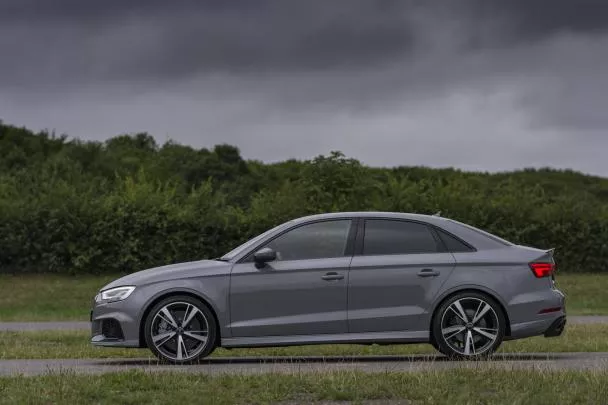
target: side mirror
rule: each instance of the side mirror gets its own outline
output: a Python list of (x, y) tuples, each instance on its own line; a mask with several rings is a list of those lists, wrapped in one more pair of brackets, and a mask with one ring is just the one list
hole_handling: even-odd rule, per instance
[(254, 253), (254, 260), (257, 266), (262, 266), (268, 262), (276, 260), (277, 256), (276, 251), (270, 248), (266, 247), (261, 249)]

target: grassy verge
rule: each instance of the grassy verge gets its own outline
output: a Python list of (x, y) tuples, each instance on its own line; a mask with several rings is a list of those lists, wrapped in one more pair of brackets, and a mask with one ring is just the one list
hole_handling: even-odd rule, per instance
[(0, 402), (10, 404), (62, 404), (66, 403), (127, 404), (161, 404), (168, 403), (191, 404), (211, 403), (216, 404), (307, 404), (342, 405), (346, 403), (379, 404), (518, 404), (594, 404), (605, 403), (608, 393), (608, 372), (576, 372), (572, 371), (554, 372), (493, 370), (481, 368), (476, 370), (461, 369), (415, 373), (386, 373), (370, 374), (359, 372), (341, 372), (285, 375), (270, 374), (260, 375), (230, 375), (212, 376), (196, 374), (127, 372), (90, 376), (65, 373), (34, 377), (0, 377)]
[[(73, 277), (68, 276), (46, 275), (8, 276), (3, 274), (0, 278), (0, 321), (32, 321), (87, 320), (92, 298), (99, 288), (118, 276), (94, 276), (90, 275)], [(559, 288), (566, 293), (568, 313), (572, 315), (595, 315), (608, 314), (608, 275), (590, 274), (559, 274), (557, 278)]]
[(21, 321), (88, 320), (88, 315), (93, 297), (99, 289), (110, 281), (116, 278), (116, 276), (97, 276), (89, 275), (76, 277), (52, 275), (35, 275), (17, 276), (1, 275), (0, 280), (0, 321)]
[(557, 283), (557, 287), (566, 294), (566, 306), (569, 315), (608, 315), (608, 274), (558, 274), (556, 277)]
[[(87, 332), (75, 331), (49, 331), (47, 332), (0, 332), (0, 359), (85, 358), (115, 358), (152, 357), (151, 353), (146, 349), (95, 348), (89, 344), (89, 336)], [(358, 345), (328, 345), (226, 350), (218, 349), (213, 353), (213, 357), (272, 356), (353, 356), (378, 355), (401, 355), (435, 353), (433, 348), (425, 343), (415, 345), (366, 346)], [(502, 352), (522, 353), (543, 352), (591, 352), (608, 351), (608, 341), (604, 338), (608, 333), (608, 325), (570, 325), (563, 336), (556, 338), (539, 337), (503, 343)]]

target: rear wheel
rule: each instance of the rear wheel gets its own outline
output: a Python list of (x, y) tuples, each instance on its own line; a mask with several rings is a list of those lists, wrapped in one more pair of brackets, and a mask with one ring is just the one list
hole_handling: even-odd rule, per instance
[(491, 298), (484, 294), (473, 292), (464, 292), (456, 295), (447, 300), (438, 308), (433, 321), (433, 335), (439, 351), (452, 358), (473, 359), (487, 356), (493, 353), (501, 345), (505, 331), (505, 318), (499, 305)]
[(147, 317), (144, 328), (146, 344), (161, 361), (176, 364), (189, 364), (196, 363), (213, 351), (215, 345), (216, 329), (213, 315), (206, 305), (189, 296), (173, 296), (162, 300), (152, 308)]

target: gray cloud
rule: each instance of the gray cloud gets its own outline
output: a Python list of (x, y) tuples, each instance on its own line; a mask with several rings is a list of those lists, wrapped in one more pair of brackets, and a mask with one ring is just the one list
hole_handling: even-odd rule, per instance
[[(126, 1), (85, 2), (74, 0), (56, 0), (49, 2), (30, 0), (5, 0), (0, 6), (0, 20), (3, 32), (1, 45), (6, 54), (13, 56), (3, 66), (1, 73), (13, 72), (21, 86), (39, 78), (57, 81), (79, 79), (160, 79), (175, 80), (206, 72), (267, 74), (285, 71), (351, 70), (413, 57), (412, 47), (425, 45), (426, 30), (415, 24), (419, 15), (437, 18), (433, 30), (458, 22), (464, 25), (458, 51), (464, 51), (510, 45), (541, 39), (560, 32), (594, 32), (608, 28), (608, 3), (602, 0), (585, 0), (574, 2), (570, 0), (476, 0), (420, 2), (409, 0), (370, 1), (366, 0), (255, 1)], [(2, 74), (8, 81), (11, 75)]]
[(198, 146), (222, 142), (237, 143), (248, 157), (275, 160), (290, 157), (307, 157), (338, 148), (371, 164), (421, 164), (495, 170), (532, 165), (569, 166), (608, 175), (608, 166), (595, 152), (608, 146), (604, 135), (608, 126), (603, 107), (608, 101), (608, 74), (603, 67), (608, 63), (608, 2), (601, 0), (463, 0), (407, 1), (337, 0), (175, 1), (147, 0), (88, 2), (73, 0), (0, 0), (0, 119), (37, 128), (54, 128), (80, 137), (101, 139), (123, 132), (147, 130), (162, 139), (169, 137)]
[[(229, 3), (230, 7), (222, 6), (223, 2), (104, 2), (92, 7), (82, 2), (60, 0), (48, 5), (33, 7), (33, 2), (18, 3), (0, 12), (5, 18), (2, 46), (8, 54), (17, 55), (2, 68), (4, 72), (17, 72), (20, 84), (27, 83), (40, 72), (49, 79), (74, 81), (80, 77), (90, 80), (103, 79), (149, 79), (176, 80), (207, 72), (242, 74), (251, 73), (266, 74), (284, 71), (299, 71), (359, 68), (406, 54), (412, 45), (412, 34), (405, 19), (407, 10), (395, 1), (377, 3), (368, 1), (310, 2), (277, 1), (249, 2)], [(40, 61), (47, 65), (41, 69)], [(66, 71), (72, 73), (68, 79)]]
[(587, 33), (596, 33), (606, 31), (608, 27), (608, 3), (602, 0), (580, 0), (574, 1), (560, 0), (556, 1), (550, 0), (475, 0), (475, 9), (482, 12), (475, 13), (480, 17), (495, 16), (507, 19), (506, 34), (525, 41), (543, 38), (560, 32)]

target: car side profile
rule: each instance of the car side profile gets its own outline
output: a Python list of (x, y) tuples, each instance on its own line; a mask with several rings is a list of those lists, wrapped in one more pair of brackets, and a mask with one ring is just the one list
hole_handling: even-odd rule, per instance
[(91, 314), (93, 344), (99, 346), (148, 347), (162, 361), (177, 364), (196, 363), (218, 347), (232, 348), (339, 343), (382, 344), (430, 343), (441, 353), (454, 358), (478, 358), (492, 354), (503, 341), (541, 335), (548, 337), (561, 335), (566, 323), (565, 296), (555, 287), (553, 250), (543, 250), (516, 245), (477, 228), (439, 216), (378, 212), (349, 212), (315, 215), (289, 221), (265, 232), (215, 260), (204, 260), (149, 269), (120, 278), (103, 287), (96, 296)]

